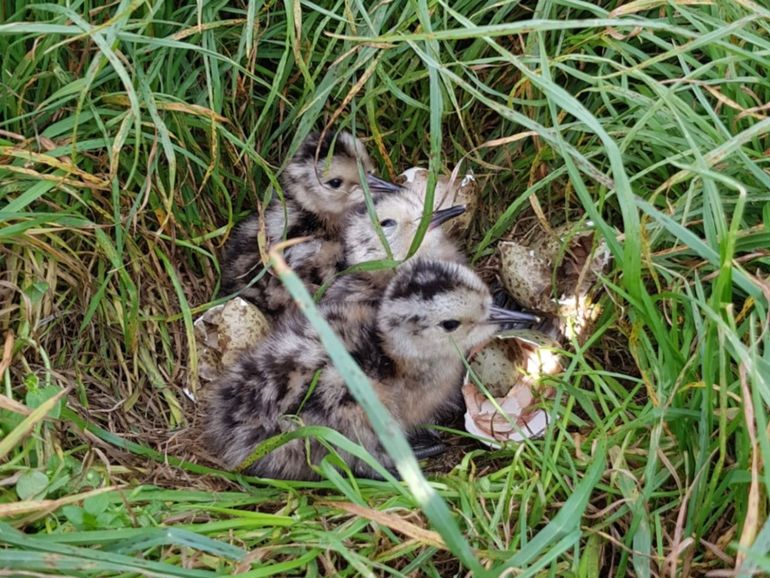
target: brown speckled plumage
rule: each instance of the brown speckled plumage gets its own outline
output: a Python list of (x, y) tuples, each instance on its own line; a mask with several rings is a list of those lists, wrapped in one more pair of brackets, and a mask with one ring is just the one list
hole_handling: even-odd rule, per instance
[[(266, 236), (270, 245), (283, 239), (310, 236), (311, 240), (289, 248), (284, 253), (286, 261), (312, 290), (316, 289), (339, 269), (342, 256), (342, 246), (338, 239), (341, 226), (349, 209), (363, 199), (357, 163), (361, 162), (367, 174), (373, 173), (373, 164), (362, 143), (345, 130), (335, 135), (329, 131), (322, 140), (317, 132), (308, 136), (281, 175), (280, 179), (285, 198), (283, 202), (276, 198), (265, 211)], [(255, 303), (268, 316), (277, 316), (292, 302), (280, 281), (268, 272), (257, 282), (247, 287), (251, 281), (262, 269), (258, 245), (258, 215), (253, 214), (236, 227), (226, 245), (222, 256), (222, 278), (220, 295), (229, 295), (239, 291), (241, 296)], [(334, 179), (341, 181), (338, 187), (328, 186)]]
[[(420, 425), (432, 422), (439, 411), (459, 392), (464, 368), (457, 350), (465, 352), (490, 338), (496, 330), (489, 322), (491, 299), (488, 289), (472, 270), (455, 263), (417, 259), (402, 266), (387, 287), (383, 298), (377, 302), (323, 303), (319, 309), (372, 382), (379, 397), (408, 435)], [(349, 392), (342, 377), (330, 361), (316, 333), (299, 312), (289, 312), (266, 340), (243, 356), (208, 392), (203, 440), (209, 452), (229, 468), (238, 467), (261, 441), (293, 427), (282, 415), (298, 413), (303, 423), (329, 426), (364, 447), (386, 467), (392, 467), (364, 413)], [(257, 476), (293, 479), (311, 479), (316, 476), (308, 464), (303, 440), (294, 440), (272, 452), (249, 467), (246, 472)], [(361, 460), (342, 454), (356, 475), (370, 476), (372, 472)], [(317, 464), (326, 452), (321, 445), (311, 442), (310, 462)], [(314, 391), (299, 410), (316, 370), (321, 372)]]

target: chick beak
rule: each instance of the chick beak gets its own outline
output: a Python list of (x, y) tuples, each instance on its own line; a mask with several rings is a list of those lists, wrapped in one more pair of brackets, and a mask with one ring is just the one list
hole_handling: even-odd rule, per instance
[(536, 323), (542, 320), (539, 316), (523, 311), (513, 311), (493, 305), (490, 308), (490, 312), (488, 320), (489, 323), (500, 324), (504, 324), (512, 322), (525, 322)]
[(369, 189), (373, 192), (378, 193), (393, 193), (401, 190), (400, 186), (380, 178), (370, 173), (366, 178)]
[(432, 217), (430, 221), (429, 230), (434, 229), (449, 220), (457, 217), (464, 213), (467, 208), (463, 205), (457, 205), (452, 207), (435, 211), (432, 215)]

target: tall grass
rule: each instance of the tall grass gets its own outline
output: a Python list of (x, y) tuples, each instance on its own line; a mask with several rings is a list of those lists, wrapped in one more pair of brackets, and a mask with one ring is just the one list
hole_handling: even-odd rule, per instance
[[(497, 576), (719, 576), (736, 567), (741, 577), (769, 571), (770, 355), (768, 324), (770, 233), (770, 8), (752, 1), (518, 2), (476, 0), (373, 3), (371, 2), (116, 2), (0, 3), (0, 328), (6, 346), (0, 362), (3, 395), (0, 399), (0, 567), (16, 572), (74, 575), (212, 576), (236, 571), (248, 576), (292, 575)], [(268, 196), (284, 159), (309, 130), (333, 122), (362, 134), (382, 171), (391, 176), (417, 163), (441, 172), (462, 159), (480, 177), (482, 204), (467, 248), (477, 264), (486, 263), (500, 237), (529, 228), (542, 213), (554, 224), (590, 219), (615, 256), (594, 335), (569, 353), (566, 371), (554, 381), (553, 424), (544, 439), (493, 452), (468, 443), (453, 468), (422, 481), (412, 462), (402, 472), (408, 483), (357, 480), (324, 462), (322, 483), (257, 480), (208, 467), (179, 438), (191, 419), (197, 362), (191, 320), (212, 305), (219, 277), (217, 254), (233, 225)], [(352, 451), (351, 443), (330, 430), (311, 428), (300, 432)]]

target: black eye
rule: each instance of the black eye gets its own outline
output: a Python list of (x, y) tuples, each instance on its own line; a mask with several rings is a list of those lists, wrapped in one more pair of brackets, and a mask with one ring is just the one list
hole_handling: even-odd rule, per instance
[(440, 322), (440, 326), (447, 332), (452, 332), (456, 330), (460, 325), (460, 321), (452, 319)]
[(343, 181), (343, 180), (339, 178), (335, 178), (325, 182), (327, 183), (325, 184), (331, 188), (337, 189), (342, 185)]
[(393, 219), (386, 219), (382, 221), (381, 220), (380, 225), (382, 227), (391, 227), (396, 226), (397, 222)]

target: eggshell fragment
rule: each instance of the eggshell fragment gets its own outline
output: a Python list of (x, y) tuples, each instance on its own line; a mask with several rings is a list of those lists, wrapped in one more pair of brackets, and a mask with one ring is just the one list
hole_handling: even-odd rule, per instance
[(573, 234), (565, 227), (549, 233), (544, 233), (526, 245), (515, 241), (502, 242), (498, 245), (501, 262), (500, 276), (504, 285), (511, 295), (524, 307), (553, 315), (556, 321), (557, 331), (565, 338), (583, 340), (599, 312), (598, 306), (592, 302), (590, 295), (597, 278), (607, 267), (612, 257), (604, 239), (594, 246), (594, 231), (585, 231)]
[[(477, 181), (471, 172), (462, 177), (455, 175), (456, 170), (450, 175), (439, 175), (434, 193), (434, 211), (458, 205), (464, 205), (466, 209), (465, 213), (447, 222), (442, 226), (447, 233), (453, 236), (460, 236), (467, 231), (472, 221), (475, 210), (477, 206), (478, 192)], [(403, 172), (397, 179), (402, 186), (420, 195), (424, 198), (427, 192), (429, 170), (419, 167), (413, 167)]]
[(509, 350), (500, 342), (494, 341), (476, 354), (470, 364), (472, 370), (494, 397), (503, 397), (515, 385), (517, 378), (517, 369), (515, 363), (509, 356)]
[[(508, 292), (525, 308), (550, 314), (553, 318), (541, 328), (557, 341), (576, 339), (583, 342), (600, 311), (590, 298), (593, 285), (609, 263), (611, 255), (603, 239), (595, 247), (593, 230), (574, 234), (567, 227), (538, 235), (526, 244), (515, 241), (501, 242), (498, 247), (501, 265), (500, 276)], [(536, 387), (544, 376), (554, 375), (562, 371), (560, 356), (554, 350), (555, 342), (547, 344), (545, 332), (538, 339), (519, 335), (502, 336), (477, 353), (469, 365), (495, 399), (494, 404), (467, 377), (463, 392), (467, 409), (465, 416), (466, 430), (482, 438), (489, 446), (496, 447), (507, 441), (517, 441), (543, 434), (548, 423), (548, 415), (534, 404)]]
[(495, 400), (505, 414), (500, 413), (492, 402), (483, 395), (474, 385), (469, 383), (462, 388), (468, 410), (465, 415), (465, 427), (468, 432), (481, 438), (484, 443), (493, 448), (498, 448), (508, 441), (518, 442), (543, 435), (549, 422), (548, 414), (541, 409), (528, 407), (532, 401), (531, 391), (528, 387), (521, 385), (511, 390), (505, 398)]
[(233, 363), (243, 351), (256, 345), (269, 331), (269, 322), (257, 307), (237, 296), (223, 304), (212, 308), (196, 319), (194, 326), (199, 363), (198, 368), (198, 377), (203, 381), (210, 381), (216, 378), (224, 368)]
[(530, 248), (516, 242), (499, 242), (498, 249), (501, 259), (501, 266), (500, 273), (503, 284), (513, 298), (523, 306), (527, 308), (549, 313), (555, 313), (556, 305), (551, 298), (551, 280), (549, 262), (543, 257), (534, 253)]
[(551, 392), (537, 387), (543, 376), (553, 375), (562, 371), (559, 355), (551, 349), (556, 344), (543, 337), (531, 333), (520, 335), (504, 335), (493, 341), (476, 353), (470, 363), (471, 369), (492, 395), (494, 403), (470, 380), (470, 371), (466, 376), (466, 382), (462, 390), (466, 405), (465, 426), (467, 431), (479, 437), (490, 447), (498, 447), (506, 441), (520, 441), (543, 434), (548, 423), (547, 413), (536, 407), (537, 397), (545, 397)]

